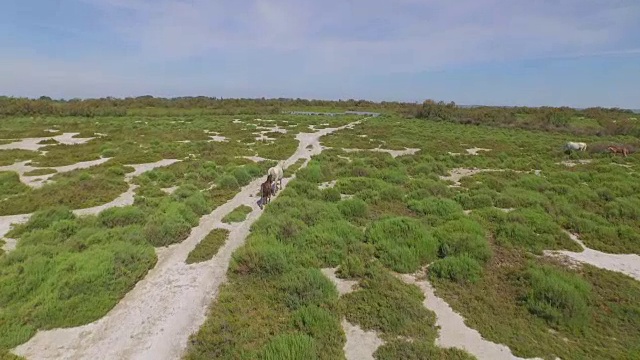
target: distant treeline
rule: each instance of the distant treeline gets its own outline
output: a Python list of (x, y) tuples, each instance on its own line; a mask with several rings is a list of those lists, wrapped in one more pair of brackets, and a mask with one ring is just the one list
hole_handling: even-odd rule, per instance
[[(133, 114), (160, 115), (172, 114), (186, 111), (203, 114), (226, 115), (279, 114), (285, 111), (368, 111), (398, 115), (408, 118), (417, 118), (471, 124), (478, 124), (546, 130), (566, 131), (579, 134), (619, 135), (624, 134), (640, 136), (640, 129), (633, 118), (639, 115), (628, 109), (595, 107), (584, 109), (576, 109), (568, 107), (510, 107), (488, 106), (458, 106), (454, 103), (437, 102), (433, 100), (426, 100), (422, 104), (405, 102), (376, 102), (352, 99), (335, 101), (280, 98), (274, 99), (227, 99), (201, 96), (194, 97), (161, 98), (150, 96), (131, 97), (122, 99), (114, 98), (55, 100), (44, 96), (37, 99), (8, 97), (0, 97), (0, 116), (124, 116)], [(598, 124), (597, 128), (573, 126), (573, 120), (580, 117), (595, 120)]]
[[(506, 127), (514, 127), (538, 130), (564, 131), (582, 135), (629, 135), (640, 136), (640, 122), (635, 119), (640, 115), (626, 109), (597, 107), (582, 109), (566, 107), (502, 107), (492, 106), (460, 107), (453, 103), (438, 102), (431, 100), (427, 100), (416, 110), (415, 117), (425, 119), (454, 122), (466, 124), (487, 125)], [(597, 126), (587, 126), (576, 124), (576, 119), (590, 119), (597, 122)]]
[(281, 98), (275, 99), (227, 99), (211, 97), (194, 97), (160, 98), (149, 96), (141, 96), (121, 99), (115, 98), (56, 100), (46, 97), (41, 97), (37, 99), (6, 97), (0, 97), (0, 116), (35, 116), (39, 115), (56, 116), (124, 116), (131, 113), (147, 110), (152, 113), (172, 113), (172, 110), (199, 110), (203, 113), (225, 115), (278, 114), (285, 110), (302, 110), (306, 109), (321, 110), (365, 110), (390, 112), (408, 115), (413, 114), (418, 106), (414, 103), (388, 102), (374, 102), (362, 100), (347, 100), (337, 101), (294, 99)]

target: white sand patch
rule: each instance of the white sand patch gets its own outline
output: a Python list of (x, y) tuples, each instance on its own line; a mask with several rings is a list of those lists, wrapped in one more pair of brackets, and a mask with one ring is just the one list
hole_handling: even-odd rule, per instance
[(460, 156), (463, 154), (459, 153), (447, 152), (449, 155), (454, 156)]
[[(217, 294), (219, 286), (226, 281), (226, 272), (233, 252), (243, 244), (252, 224), (261, 214), (253, 195), (263, 179), (256, 179), (246, 186), (228, 202), (201, 218), (198, 226), (192, 229), (190, 236), (182, 242), (169, 247), (153, 269), (104, 317), (90, 324), (78, 327), (40, 331), (26, 343), (17, 347), (14, 352), (30, 359), (156, 359), (179, 359), (187, 345), (190, 334), (196, 332), (206, 319), (207, 309)], [(240, 205), (250, 205), (253, 210), (242, 223), (232, 229), (226, 243), (211, 260), (187, 266), (185, 260), (190, 251), (217, 225), (221, 223), (221, 219)], [(300, 143), (296, 152), (282, 165), (286, 168), (300, 159), (306, 160), (302, 166), (306, 166), (312, 156), (320, 153), (319, 137), (344, 128), (322, 129), (315, 133), (300, 133), (296, 137)], [(305, 149), (310, 143), (314, 151), (308, 153)], [(287, 179), (282, 179), (286, 186)]]
[(583, 252), (575, 252), (563, 250), (548, 250), (544, 252), (545, 255), (554, 256), (565, 256), (576, 261), (589, 264), (599, 268), (622, 273), (640, 281), (640, 256), (633, 254), (610, 254), (588, 248), (575, 234), (565, 231), (569, 235), (571, 239), (577, 243), (583, 248)]
[(442, 299), (436, 296), (432, 286), (428, 280), (416, 280), (424, 276), (422, 271), (416, 274), (404, 274), (398, 275), (400, 279), (409, 284), (413, 284), (417, 286), (423, 291), (425, 298), (422, 305), (436, 314), (436, 325), (440, 327), (436, 345), (445, 348), (458, 348), (463, 349), (480, 359), (494, 360), (507, 359), (522, 359), (513, 355), (508, 347), (504, 345), (491, 342), (483, 338), (477, 330), (467, 327), (462, 316), (458, 314)]
[[(85, 169), (102, 164), (111, 159), (109, 158), (101, 158), (101, 159), (89, 161), (81, 162), (74, 164), (64, 166), (44, 168), (30, 166), (31, 160), (24, 161), (10, 165), (0, 167), (0, 171), (12, 171), (18, 173), (21, 182), (33, 188), (38, 188), (43, 186), (52, 177), (58, 173), (63, 173), (81, 169)], [(40, 169), (52, 169), (56, 171), (55, 173), (33, 176), (25, 176), (24, 173)]]
[(98, 132), (95, 133), (93, 134), (99, 137), (105, 137), (109, 135), (102, 133), (96, 133)]
[(210, 142), (227, 142), (228, 140), (229, 139), (223, 136), (217, 135), (211, 135), (208, 137), (211, 139), (207, 141)]
[(593, 161), (590, 159), (579, 159), (581, 160), (569, 161), (563, 161), (555, 164), (559, 165), (563, 165), (569, 167), (573, 167), (578, 165), (587, 164), (591, 163)]
[(11, 251), (15, 250), (17, 244), (17, 240), (16, 239), (8, 238), (1, 238), (0, 240), (1, 240), (4, 242), (2, 246), (2, 250), (3, 250), (7, 253)]
[(477, 153), (480, 151), (490, 151), (493, 149), (480, 148), (476, 147), (474, 148), (466, 149), (467, 154), (475, 156), (479, 154)]
[(191, 140), (181, 140), (179, 141), (175, 141), (178, 143), (191, 143)]
[(244, 122), (239, 119), (234, 119), (232, 123), (237, 124), (243, 123)]
[(353, 160), (349, 157), (347, 157), (339, 155), (337, 157), (341, 159), (345, 160), (349, 163), (353, 162), (351, 161)]
[(365, 331), (360, 328), (360, 326), (351, 324), (347, 320), (343, 319), (342, 326), (346, 336), (346, 342), (344, 347), (345, 357), (348, 360), (374, 360), (373, 354), (378, 348), (384, 344), (384, 341), (379, 337), (375, 331)]
[(350, 194), (341, 194), (341, 200), (346, 200), (353, 199), (354, 197), (354, 195)]
[(256, 163), (269, 160), (271, 159), (268, 159), (257, 156), (243, 156), (241, 157), (255, 162), (257, 162)]
[(460, 187), (461, 185), (460, 180), (465, 177), (472, 176), (479, 173), (484, 172), (501, 172), (506, 170), (498, 169), (488, 169), (466, 168), (455, 168), (450, 170), (449, 176), (440, 176), (440, 179), (446, 181), (451, 181), (455, 184), (448, 186), (451, 187)]
[(378, 148), (367, 149), (347, 148), (343, 148), (342, 150), (349, 153), (350, 152), (372, 151), (377, 152), (383, 152), (388, 153), (394, 158), (398, 157), (399, 156), (409, 155), (413, 155), (419, 151), (420, 151), (420, 149), (412, 148), (405, 148), (405, 150), (394, 150)]
[[(277, 140), (275, 138), (271, 138), (266, 135), (264, 134), (266, 133), (259, 133), (259, 137), (258, 135), (255, 139), (257, 141), (273, 141)], [(255, 132), (254, 134), (256, 134)]]
[(165, 188), (160, 189), (167, 194), (170, 195), (174, 193), (179, 187), (180, 186), (171, 186), (173, 187)]
[(72, 145), (83, 144), (95, 138), (94, 137), (88, 138), (73, 138), (80, 133), (64, 133), (58, 136), (50, 137), (28, 138), (21, 139), (11, 143), (7, 144), (0, 145), (0, 150), (24, 150), (37, 151), (41, 148), (52, 144), (39, 144), (39, 142), (46, 140), (52, 139), (56, 140), (59, 144)]
[(10, 231), (13, 224), (22, 224), (27, 222), (31, 214), (22, 214), (18, 215), (14, 215), (0, 216), (0, 238), (2, 238)]
[(332, 180), (334, 181), (326, 182), (322, 183), (318, 185), (318, 187), (321, 191), (322, 190), (329, 188), (332, 188), (336, 186), (337, 180)]
[(359, 281), (351, 280), (341, 279), (336, 276), (336, 272), (337, 268), (324, 268), (320, 271), (328, 278), (329, 278), (336, 287), (340, 296), (347, 294), (354, 291)]
[(46, 129), (43, 131), (51, 133), (56, 133), (61, 131), (58, 129)]

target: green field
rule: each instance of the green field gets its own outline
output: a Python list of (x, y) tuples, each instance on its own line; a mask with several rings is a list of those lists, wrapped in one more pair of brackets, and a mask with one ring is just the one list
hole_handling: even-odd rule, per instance
[[(582, 251), (568, 233), (576, 234), (587, 247), (607, 254), (640, 254), (640, 186), (637, 180), (640, 157), (634, 152), (627, 158), (601, 151), (609, 144), (638, 145), (638, 124), (624, 122), (625, 113), (594, 109), (578, 114), (567, 110), (479, 109), (464, 111), (430, 102), (421, 107), (397, 104), (367, 108), (384, 114), (320, 138), (324, 150), (302, 168), (303, 160), (285, 170), (285, 177), (295, 176), (251, 224), (249, 237), (231, 256), (226, 282), (219, 287), (204, 324), (190, 338), (184, 359), (343, 359), (347, 339), (341, 324), (343, 320), (377, 334), (384, 344), (373, 351), (376, 359), (469, 359), (475, 357), (462, 349), (437, 347), (436, 312), (423, 306), (424, 295), (418, 287), (403, 282), (398, 274), (414, 274), (424, 269), (437, 294), (487, 340), (508, 346), (515, 356), (551, 359), (639, 359), (640, 353), (640, 281), (618, 272), (547, 255), (549, 250)], [(56, 173), (40, 188), (24, 185), (15, 171), (0, 171), (0, 216), (34, 213), (25, 224), (15, 226), (5, 237), (18, 240), (16, 249), (0, 254), (0, 354), (28, 341), (39, 330), (79, 326), (103, 318), (159, 261), (158, 248), (182, 244), (201, 219), (233, 198), (245, 185), (264, 177), (268, 168), (293, 155), (298, 147), (296, 134), (361, 121), (365, 116), (290, 116), (258, 104), (234, 110), (129, 107), (124, 114), (101, 113), (92, 117), (43, 114), (34, 116), (8, 114), (1, 119), (0, 144), (27, 137), (50, 137), (72, 132), (93, 140), (75, 145), (47, 143), (37, 151), (20, 149), (0, 150), (0, 167), (31, 159), (31, 176), (53, 174), (52, 168), (108, 157), (105, 163), (87, 168)], [(223, 250), (230, 231), (215, 228), (181, 262), (200, 267)], [(112, 202), (133, 185), (134, 203), (84, 216), (71, 212)], [(218, 221), (236, 227), (252, 219), (250, 203), (231, 207)], [(358, 290), (342, 295), (320, 269), (337, 268), (337, 277), (356, 281)], [(172, 158), (180, 161), (129, 177), (136, 165)], [(343, 104), (309, 104), (278, 109), (344, 111)], [(561, 149), (568, 140), (588, 142), (588, 151), (568, 154)], [(373, 149), (419, 149), (415, 154), (395, 157)], [(446, 176), (471, 170), (470, 175), (447, 181)], [(255, 156), (268, 160), (256, 162), (246, 158)], [(471, 156), (467, 149), (484, 148)], [(275, 140), (255, 140), (262, 134)]]

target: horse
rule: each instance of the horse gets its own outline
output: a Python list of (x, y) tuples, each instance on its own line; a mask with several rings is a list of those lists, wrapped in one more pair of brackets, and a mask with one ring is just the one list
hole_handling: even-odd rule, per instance
[(261, 184), (261, 198), (259, 202), (259, 205), (262, 210), (263, 206), (270, 202), (271, 196), (273, 192), (272, 183), (272, 175), (269, 174), (266, 181)]
[(278, 183), (279, 185), (279, 189), (282, 189), (283, 170), (280, 163), (279, 164), (273, 167), (269, 168), (267, 173), (269, 174), (276, 183), (276, 190), (278, 190)]
[(585, 151), (587, 147), (587, 144), (583, 142), (567, 142), (564, 147), (564, 150), (567, 151), (572, 151), (570, 150), (579, 151)]
[(624, 146), (610, 146), (607, 148), (612, 154), (621, 153), (626, 157), (628, 156), (629, 150)]

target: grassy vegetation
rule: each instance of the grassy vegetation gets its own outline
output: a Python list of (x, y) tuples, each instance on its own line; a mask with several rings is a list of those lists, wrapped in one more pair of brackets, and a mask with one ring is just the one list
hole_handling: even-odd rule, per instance
[[(156, 264), (155, 247), (178, 243), (185, 239), (202, 216), (233, 197), (240, 188), (264, 174), (273, 161), (253, 162), (241, 157), (271, 150), (276, 159), (290, 156), (297, 143), (294, 139), (298, 125), (312, 124), (313, 118), (297, 116), (282, 116), (278, 119), (297, 124), (275, 144), (255, 146), (242, 142), (253, 130), (245, 128), (255, 117), (242, 117), (242, 123), (234, 124), (231, 117), (215, 117), (197, 115), (179, 123), (175, 117), (159, 116), (152, 119), (144, 117), (123, 119), (110, 117), (101, 118), (99, 122), (88, 122), (72, 117), (32, 120), (26, 118), (8, 119), (3, 123), (2, 137), (48, 136), (44, 129), (57, 125), (61, 132), (80, 132), (80, 136), (90, 137), (96, 132), (108, 134), (81, 145), (53, 145), (45, 147), (47, 155), (26, 151), (0, 150), (0, 163), (8, 164), (31, 158), (36, 166), (59, 166), (106, 156), (112, 159), (99, 166), (53, 175), (51, 183), (37, 189), (26, 187), (14, 172), (0, 172), (0, 215), (35, 212), (28, 223), (16, 226), (7, 236), (18, 239), (17, 249), (0, 255), (0, 353), (26, 341), (38, 330), (82, 325), (102, 317)], [(175, 158), (183, 161), (147, 172), (131, 181), (137, 185), (134, 205), (108, 209), (95, 216), (78, 218), (69, 210), (105, 204), (128, 189), (124, 176), (133, 170), (128, 164), (158, 161), (164, 158)], [(188, 257), (188, 263), (202, 261), (213, 256), (226, 239), (229, 231), (217, 229), (207, 236)], [(310, 332), (316, 331), (309, 319), (321, 316), (311, 310), (307, 313), (299, 311), (297, 327)], [(227, 143), (210, 142), (204, 130), (216, 131), (230, 139)], [(279, 353), (277, 340), (262, 352), (267, 357)], [(290, 279), (292, 288), (304, 292), (304, 279)], [(349, 118), (331, 119), (334, 124), (344, 124)], [(170, 195), (161, 189), (176, 186), (176, 190)]]
[[(373, 355), (378, 359), (468, 359), (472, 356), (460, 350), (435, 347), (435, 314), (423, 307), (420, 289), (400, 281), (393, 273), (412, 273), (429, 264), (428, 275), (438, 293), (488, 340), (508, 345), (518, 357), (631, 359), (640, 357), (639, 283), (623, 275), (586, 266), (572, 268), (541, 255), (547, 249), (581, 250), (563, 230), (578, 233), (588, 247), (607, 252), (640, 254), (640, 190), (634, 170), (640, 165), (637, 155), (614, 157), (596, 150), (609, 143), (632, 143), (637, 140), (594, 118), (571, 117), (564, 125), (559, 114), (550, 114), (547, 131), (540, 131), (534, 113), (504, 122), (467, 126), (460, 116), (427, 106), (421, 116), (442, 121), (381, 117), (321, 138), (326, 149), (301, 170), (302, 160), (285, 170), (297, 175), (252, 226), (248, 241), (233, 254), (226, 284), (222, 286), (203, 327), (191, 337), (186, 359), (263, 359), (342, 359), (345, 337), (340, 325), (342, 317), (367, 330), (376, 330), (387, 342)], [(276, 160), (289, 157), (297, 146), (294, 135), (319, 122), (338, 127), (358, 117), (311, 117), (277, 114), (274, 123), (256, 121), (254, 115), (212, 115), (216, 110), (132, 109), (126, 119), (102, 115), (97, 123), (73, 117), (5, 118), (0, 138), (47, 136), (44, 130), (56, 124), (62, 132), (73, 131), (89, 137), (95, 132), (108, 134), (82, 145), (45, 147), (46, 153), (0, 149), (0, 165), (30, 159), (39, 166), (58, 166), (105, 156), (113, 158), (101, 166), (52, 176), (53, 182), (38, 190), (25, 187), (14, 172), (0, 172), (0, 215), (37, 211), (28, 223), (17, 227), (8, 235), (19, 239), (17, 250), (0, 256), (0, 330), (0, 351), (27, 340), (38, 329), (83, 324), (101, 317), (156, 263), (153, 248), (184, 241), (200, 217), (234, 196), (238, 189), (264, 174), (274, 161), (253, 162), (242, 157), (256, 155)], [(132, 181), (137, 184), (135, 204), (78, 220), (68, 209), (103, 204), (126, 190), (127, 164), (155, 161), (172, 157), (184, 161), (145, 173)], [(188, 263), (210, 259), (223, 243), (227, 233), (217, 228), (189, 254)], [(319, 269), (338, 266), (338, 276), (358, 281), (359, 289), (341, 297)], [(458, 188), (439, 178), (454, 168), (500, 169), (462, 178)], [(378, 151), (346, 152), (340, 148), (371, 149), (380, 146), (387, 149), (421, 148), (418, 154), (394, 158)], [(593, 152), (564, 154), (561, 147), (567, 140), (586, 141)], [(267, 132), (276, 142), (255, 141), (259, 127), (277, 124), (289, 133)], [(243, 221), (248, 209), (239, 207), (225, 221)], [(227, 142), (210, 142), (205, 130), (218, 132)], [(591, 159), (591, 163), (568, 167), (559, 162)], [(472, 147), (492, 149), (475, 156), (465, 154)], [(336, 180), (335, 188), (320, 190), (319, 184)], [(178, 186), (171, 196), (161, 189)]]
[(225, 229), (213, 229), (203, 240), (199, 242), (193, 250), (187, 255), (186, 263), (189, 264), (210, 260), (218, 251), (226, 241), (230, 232)]
[(238, 207), (224, 217), (222, 220), (223, 223), (231, 223), (240, 222), (244, 221), (247, 217), (247, 216), (252, 210), (252, 208), (246, 205), (243, 205)]
[[(323, 145), (333, 147), (312, 159), (254, 225), (249, 240), (234, 255), (230, 271), (230, 283), (223, 288), (224, 299), (214, 303), (205, 326), (193, 338), (186, 358), (193, 359), (215, 356), (222, 358), (252, 357), (277, 343), (278, 353), (299, 353), (322, 357), (322, 352), (313, 353), (314, 343), (330, 335), (330, 330), (310, 334), (312, 342), (289, 324), (299, 306), (322, 308), (331, 316), (335, 334), (341, 316), (367, 330), (375, 330), (389, 342), (376, 351), (375, 358), (426, 358), (459, 359), (473, 358), (458, 349), (442, 350), (432, 344), (436, 334), (433, 314), (422, 306), (422, 292), (392, 276), (392, 272), (411, 273), (430, 263), (428, 274), (437, 291), (488, 340), (509, 345), (517, 356), (576, 359), (592, 356), (606, 358), (635, 358), (639, 336), (630, 329), (640, 326), (637, 307), (632, 300), (637, 295), (638, 283), (622, 275), (586, 266), (575, 270), (538, 255), (549, 249), (580, 250), (563, 230), (575, 231), (586, 237), (588, 245), (607, 251), (633, 252), (638, 227), (634, 204), (636, 187), (628, 168), (608, 164), (613, 160), (597, 153), (564, 155), (561, 148), (567, 137), (552, 133), (405, 120), (400, 125), (388, 119), (372, 119), (360, 126), (323, 137)], [(314, 269), (338, 266), (338, 276), (358, 280), (360, 289), (336, 300)], [(367, 143), (385, 142), (384, 148), (420, 147), (423, 151), (417, 155), (395, 158), (376, 152), (344, 153), (339, 147), (373, 147), (358, 139), (374, 139)], [(450, 168), (508, 169), (461, 178), (462, 187), (450, 188), (441, 178)], [(593, 159), (592, 164), (569, 167), (556, 163), (578, 157)], [(492, 149), (477, 156), (455, 156), (447, 153), (464, 153), (473, 146)], [(337, 179), (335, 189), (318, 190), (318, 184)], [(307, 286), (282, 286), (303, 277)], [(617, 160), (626, 165), (636, 165), (635, 156)], [(617, 228), (602, 240), (606, 228)], [(599, 234), (599, 243), (586, 234)], [(353, 196), (342, 201), (339, 194)], [(262, 320), (251, 324), (251, 316)], [(540, 177), (530, 171), (540, 169)]]

